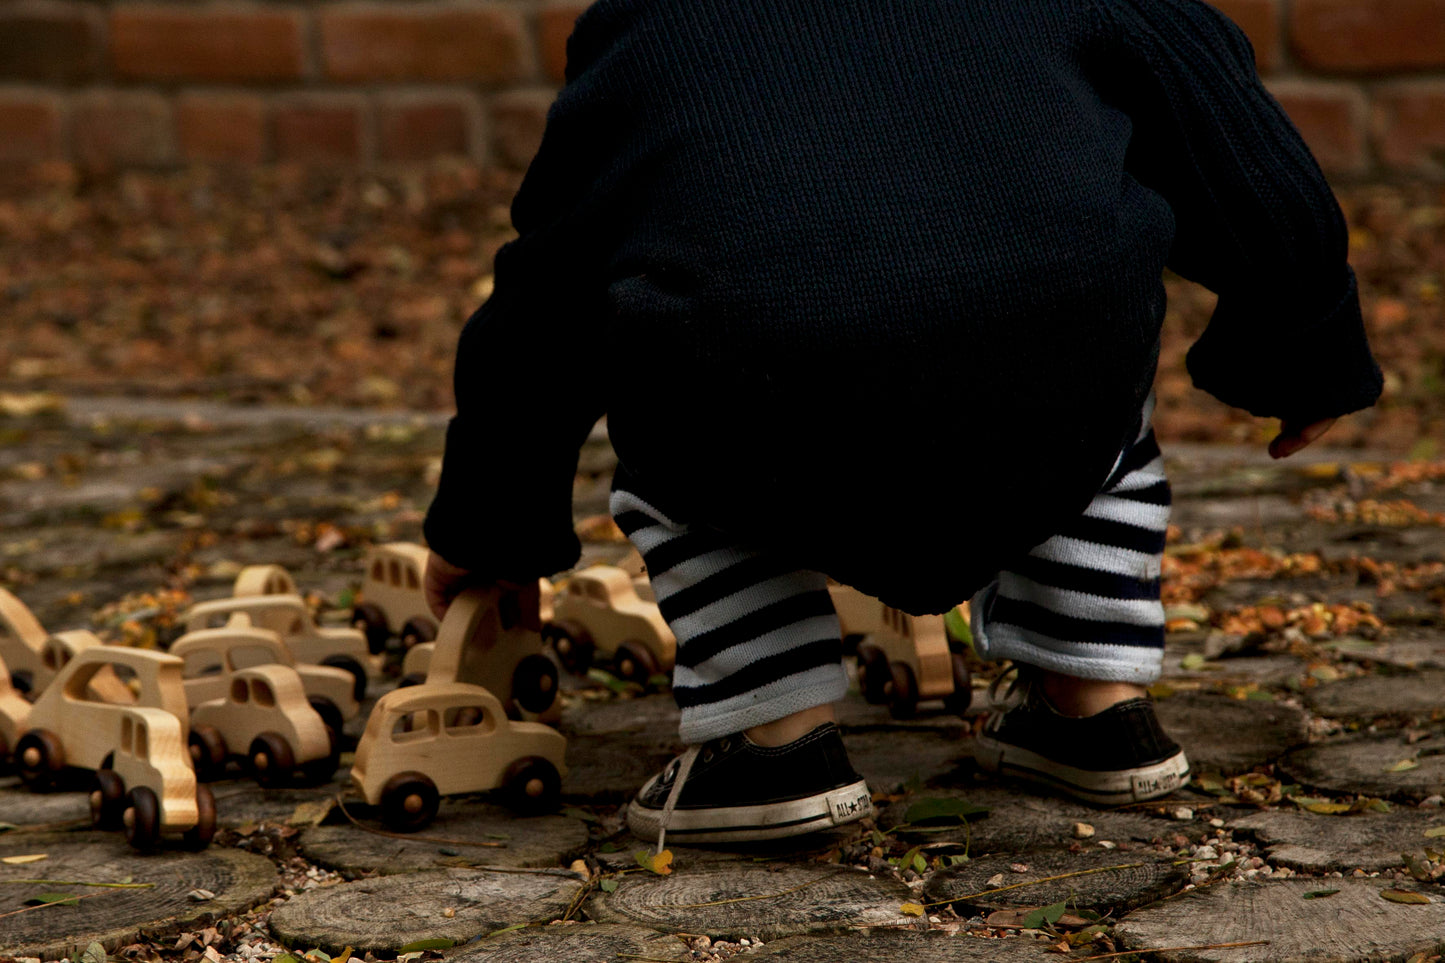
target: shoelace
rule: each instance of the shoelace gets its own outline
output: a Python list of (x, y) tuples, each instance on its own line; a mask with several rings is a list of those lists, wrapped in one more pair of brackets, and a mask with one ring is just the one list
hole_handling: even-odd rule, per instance
[(688, 777), (695, 761), (703, 747), (699, 743), (687, 747), (679, 760), (679, 767), (662, 812), (659, 825), (659, 833), (655, 853), (660, 854), (665, 849), (665, 837), (670, 817), (674, 809), (684, 783)]
[(990, 709), (995, 713), (1005, 711), (1027, 700), (1033, 679), (1031, 673), (1025, 673), (1017, 663), (1011, 663), (991, 684), (989, 690)]

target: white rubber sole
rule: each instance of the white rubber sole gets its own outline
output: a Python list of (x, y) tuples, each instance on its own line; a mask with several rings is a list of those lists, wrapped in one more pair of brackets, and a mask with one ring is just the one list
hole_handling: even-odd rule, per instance
[(1116, 805), (1153, 800), (1170, 794), (1189, 782), (1190, 767), (1183, 750), (1161, 762), (1136, 769), (1100, 772), (1080, 769), (1061, 764), (1019, 747), (995, 741), (983, 734), (976, 739), (975, 759), (982, 769), (1051, 787), (1085, 801), (1101, 805)]
[[(667, 837), (681, 843), (736, 842), (770, 840), (819, 831), (853, 822), (873, 814), (874, 809), (867, 783), (861, 780), (853, 784), (823, 793), (791, 801), (754, 806), (699, 809), (674, 809), (668, 822)], [(628, 805), (627, 822), (630, 830), (641, 838), (655, 840), (659, 832), (662, 810), (639, 806), (635, 799)]]

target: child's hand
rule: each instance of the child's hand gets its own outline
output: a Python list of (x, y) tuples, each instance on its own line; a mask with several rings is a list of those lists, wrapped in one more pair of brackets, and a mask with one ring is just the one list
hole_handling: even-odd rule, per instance
[(1306, 447), (1327, 432), (1338, 419), (1330, 418), (1303, 425), (1288, 421), (1282, 421), (1280, 434), (1270, 442), (1268, 449), (1271, 456), (1276, 459), (1286, 457)]
[(430, 552), (423, 580), (423, 590), (429, 608), (438, 621), (442, 620), (451, 603), (460, 592), (477, 582), (470, 571), (453, 565), (434, 552)]

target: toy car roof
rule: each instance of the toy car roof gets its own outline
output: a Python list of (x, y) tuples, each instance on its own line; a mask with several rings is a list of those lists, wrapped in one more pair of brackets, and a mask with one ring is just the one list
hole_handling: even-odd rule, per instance
[(497, 697), (484, 687), (468, 683), (449, 683), (430, 683), (394, 690), (385, 697), (385, 708), (387, 712), (411, 712), (449, 708), (459, 705), (483, 705), (493, 710), (499, 717), (505, 715)]

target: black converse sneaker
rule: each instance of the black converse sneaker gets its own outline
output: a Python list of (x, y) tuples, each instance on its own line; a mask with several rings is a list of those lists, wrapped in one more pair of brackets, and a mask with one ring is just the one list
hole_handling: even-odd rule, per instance
[(783, 747), (762, 747), (739, 734), (692, 746), (647, 783), (627, 808), (628, 828), (645, 839), (657, 838), (659, 851), (664, 846), (664, 834), (684, 843), (768, 840), (811, 832), (855, 821), (873, 813), (871, 793), (849, 762), (838, 727), (830, 721)]
[(1168, 795), (1188, 782), (1190, 771), (1184, 751), (1162, 730), (1149, 697), (1130, 699), (1086, 718), (1061, 715), (1046, 698), (1033, 673), (1021, 668), (1001, 703), (992, 713), (976, 742), (976, 760), (982, 769), (1048, 785), (1084, 801), (1102, 805), (1114, 805), (1149, 800)]

